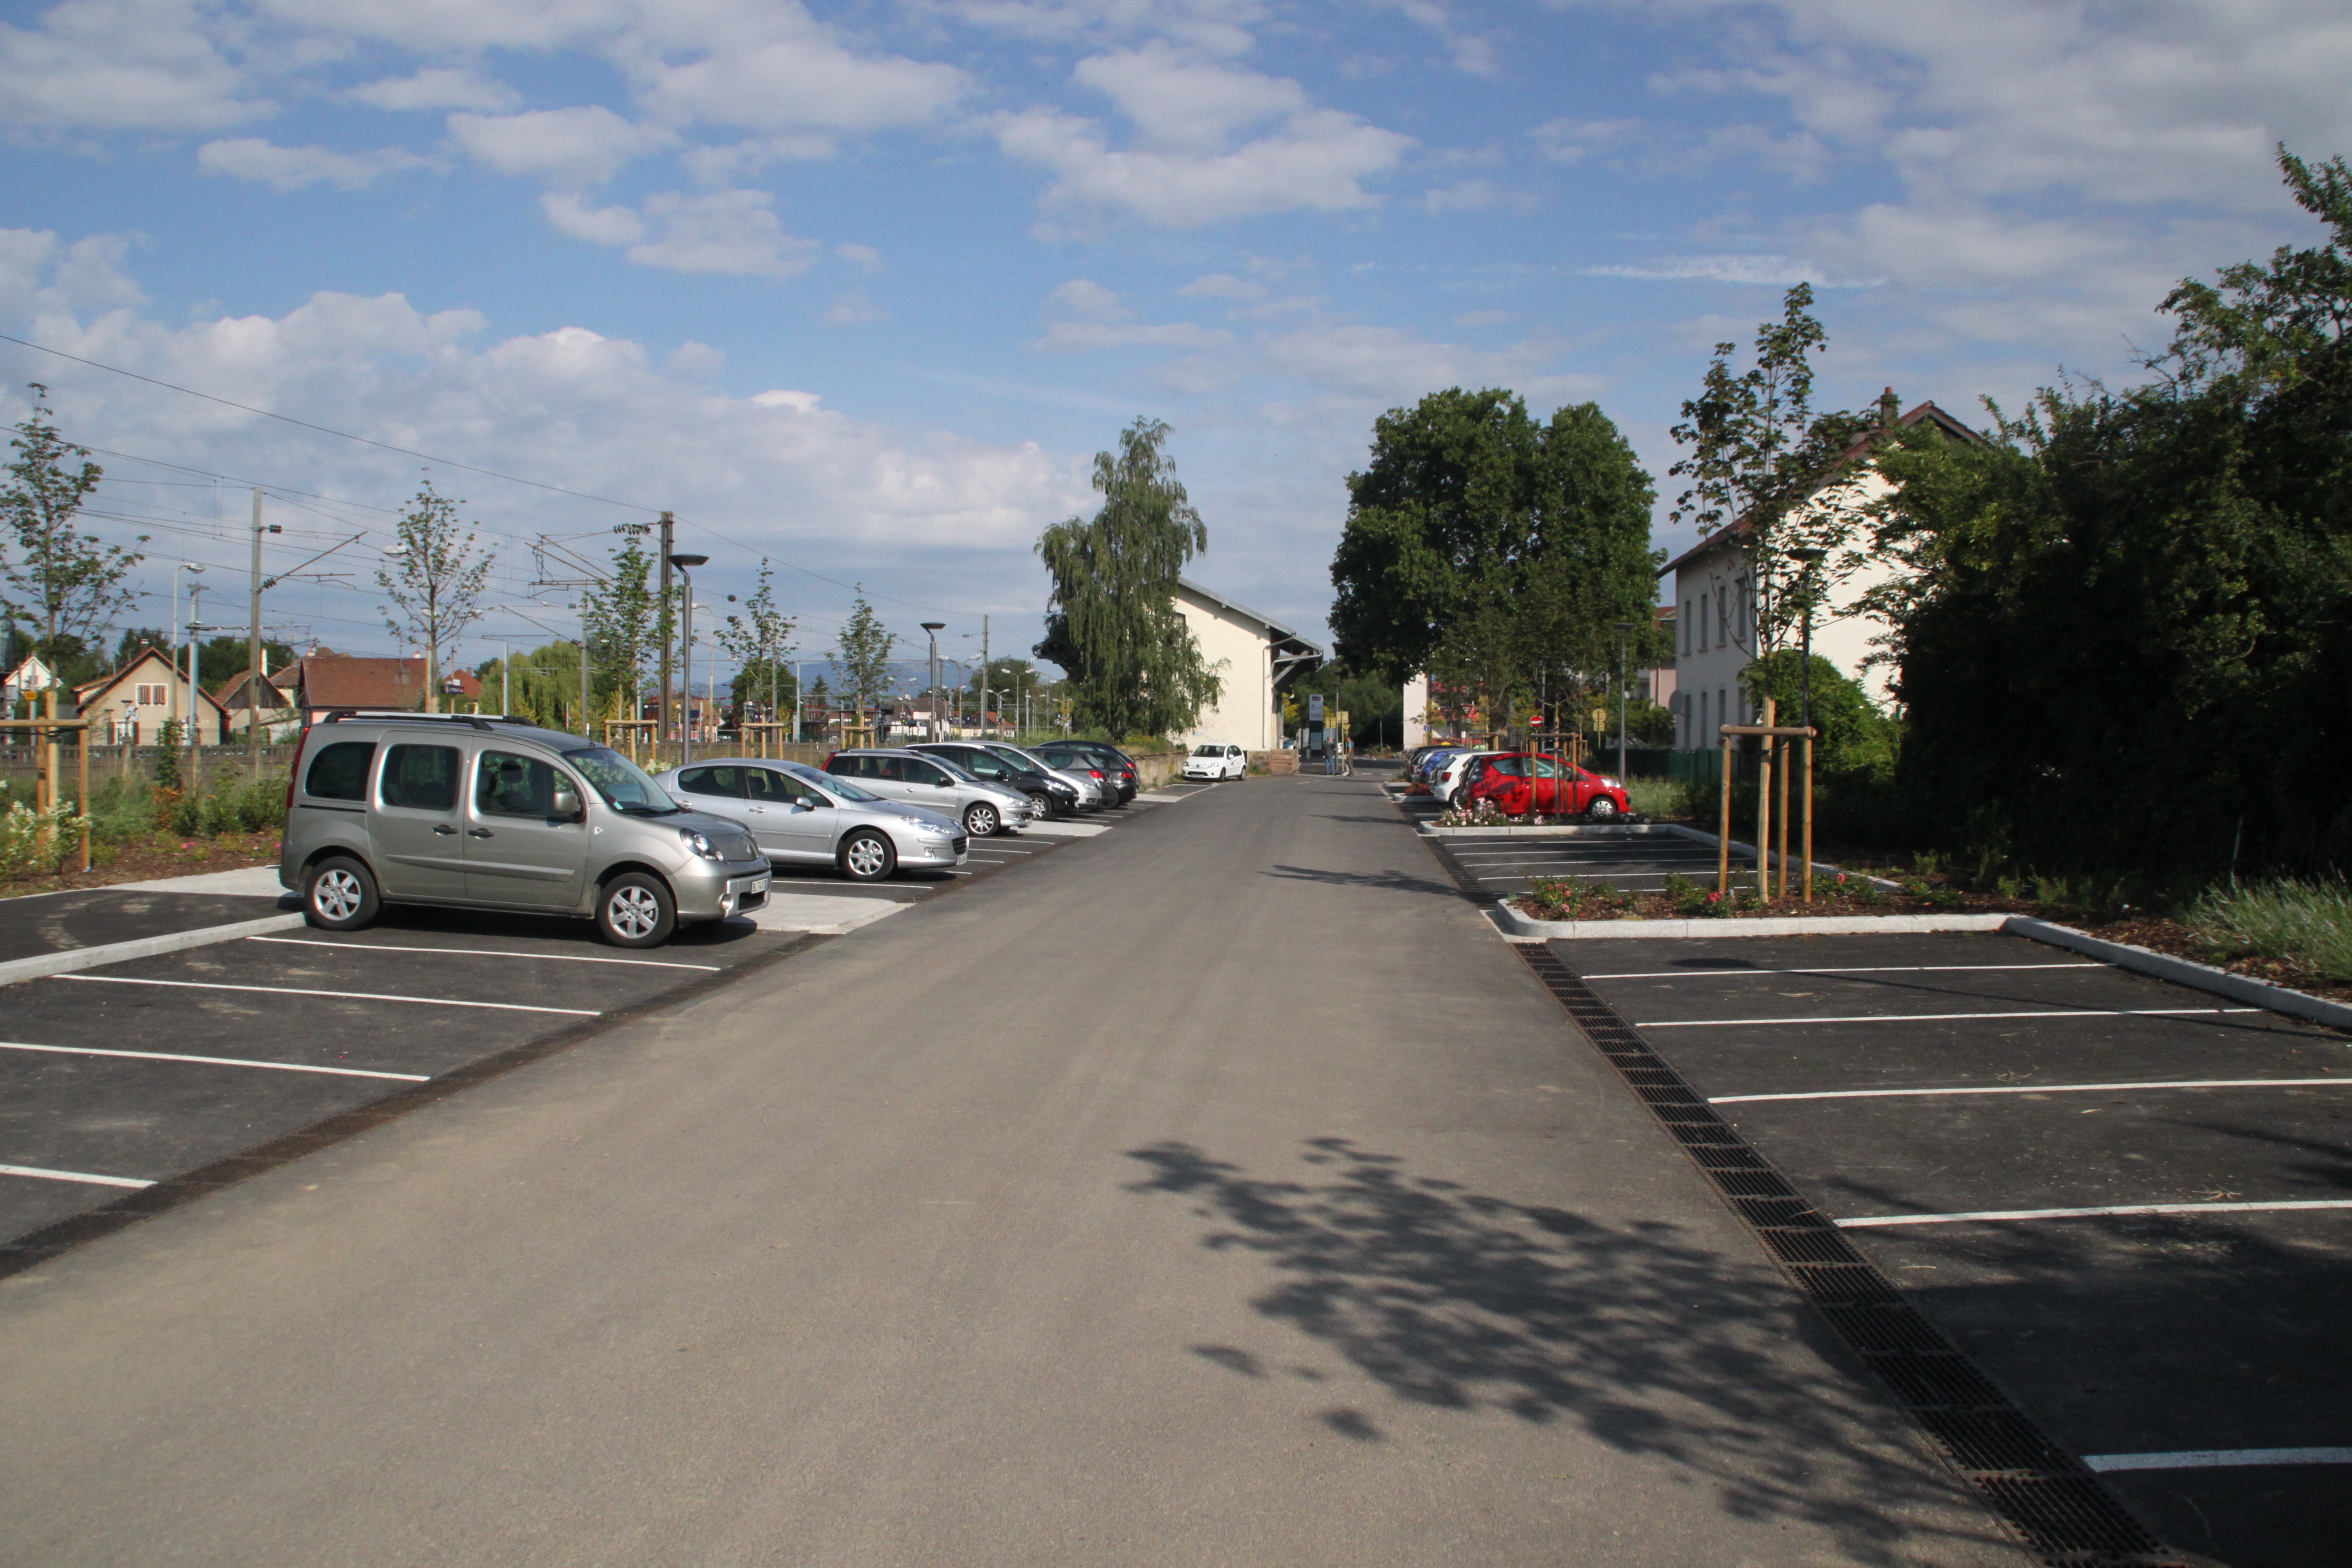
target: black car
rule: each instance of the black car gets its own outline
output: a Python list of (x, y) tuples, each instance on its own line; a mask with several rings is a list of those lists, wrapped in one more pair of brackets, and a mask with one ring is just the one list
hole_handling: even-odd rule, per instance
[(1063, 740), (1050, 742), (1031, 748), (1037, 755), (1058, 767), (1065, 763), (1094, 768), (1115, 786), (1119, 805), (1124, 805), (1138, 794), (1138, 769), (1133, 759), (1105, 742)]
[(1076, 813), (1081, 797), (1077, 788), (1067, 781), (1023, 766), (985, 746), (962, 742), (917, 743), (904, 749), (941, 756), (985, 782), (1009, 787), (1029, 797), (1040, 817), (1065, 817)]

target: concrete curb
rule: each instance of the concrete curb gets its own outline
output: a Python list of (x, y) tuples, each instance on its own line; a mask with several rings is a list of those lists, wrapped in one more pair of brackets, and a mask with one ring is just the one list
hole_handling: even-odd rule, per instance
[(264, 918), (34, 956), (0, 963), (0, 986), (9, 984), (297, 928), (305, 923), (304, 915), (293, 913)]
[(2318, 998), (2284, 987), (2138, 946), (2104, 940), (2062, 925), (2017, 915), (2002, 926), (2005, 931), (2215, 995), (2341, 1029), (2352, 1029), (2352, 1007)]
[(1469, 837), (1560, 836), (1602, 838), (1660, 834), (1677, 831), (1672, 825), (1648, 823), (1616, 823), (1601, 825), (1582, 822), (1543, 827), (1521, 826), (1438, 826), (1430, 824), (1415, 824), (1416, 830), (1427, 837)]
[(2019, 917), (2002, 914), (1927, 914), (1870, 916), (1774, 917), (1735, 917), (1659, 920), (1538, 921), (1525, 916), (1504, 900), (1496, 905), (1496, 922), (1513, 935), (1546, 939), (1667, 939), (1788, 935), (1847, 935), (2000, 930)]

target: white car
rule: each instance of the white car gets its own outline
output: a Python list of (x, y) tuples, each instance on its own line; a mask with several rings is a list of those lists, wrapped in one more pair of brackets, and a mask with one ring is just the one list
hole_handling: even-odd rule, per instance
[(1200, 744), (1186, 759), (1182, 771), (1183, 778), (1217, 781), (1245, 777), (1247, 767), (1246, 755), (1241, 747), (1227, 743), (1214, 742)]
[(1457, 804), (1457, 796), (1465, 790), (1467, 774), (1477, 760), (1501, 754), (1493, 750), (1477, 750), (1458, 753), (1447, 761), (1442, 769), (1430, 781), (1431, 794), (1443, 805), (1450, 807)]

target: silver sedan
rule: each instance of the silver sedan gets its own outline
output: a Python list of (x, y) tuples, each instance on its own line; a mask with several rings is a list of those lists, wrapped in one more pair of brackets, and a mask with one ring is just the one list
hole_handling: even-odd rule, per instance
[(880, 881), (902, 869), (952, 870), (968, 859), (968, 837), (960, 822), (924, 808), (879, 797), (850, 780), (795, 762), (735, 758), (699, 762), (660, 774), (661, 786), (696, 809), (742, 822), (768, 859), (777, 866), (831, 864), (853, 881)]

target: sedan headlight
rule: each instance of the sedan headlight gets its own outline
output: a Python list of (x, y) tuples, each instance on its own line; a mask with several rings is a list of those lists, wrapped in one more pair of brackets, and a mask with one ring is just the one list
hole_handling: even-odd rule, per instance
[(724, 855), (702, 831), (679, 827), (678, 832), (683, 845), (693, 854), (699, 857), (712, 860), (724, 860)]

